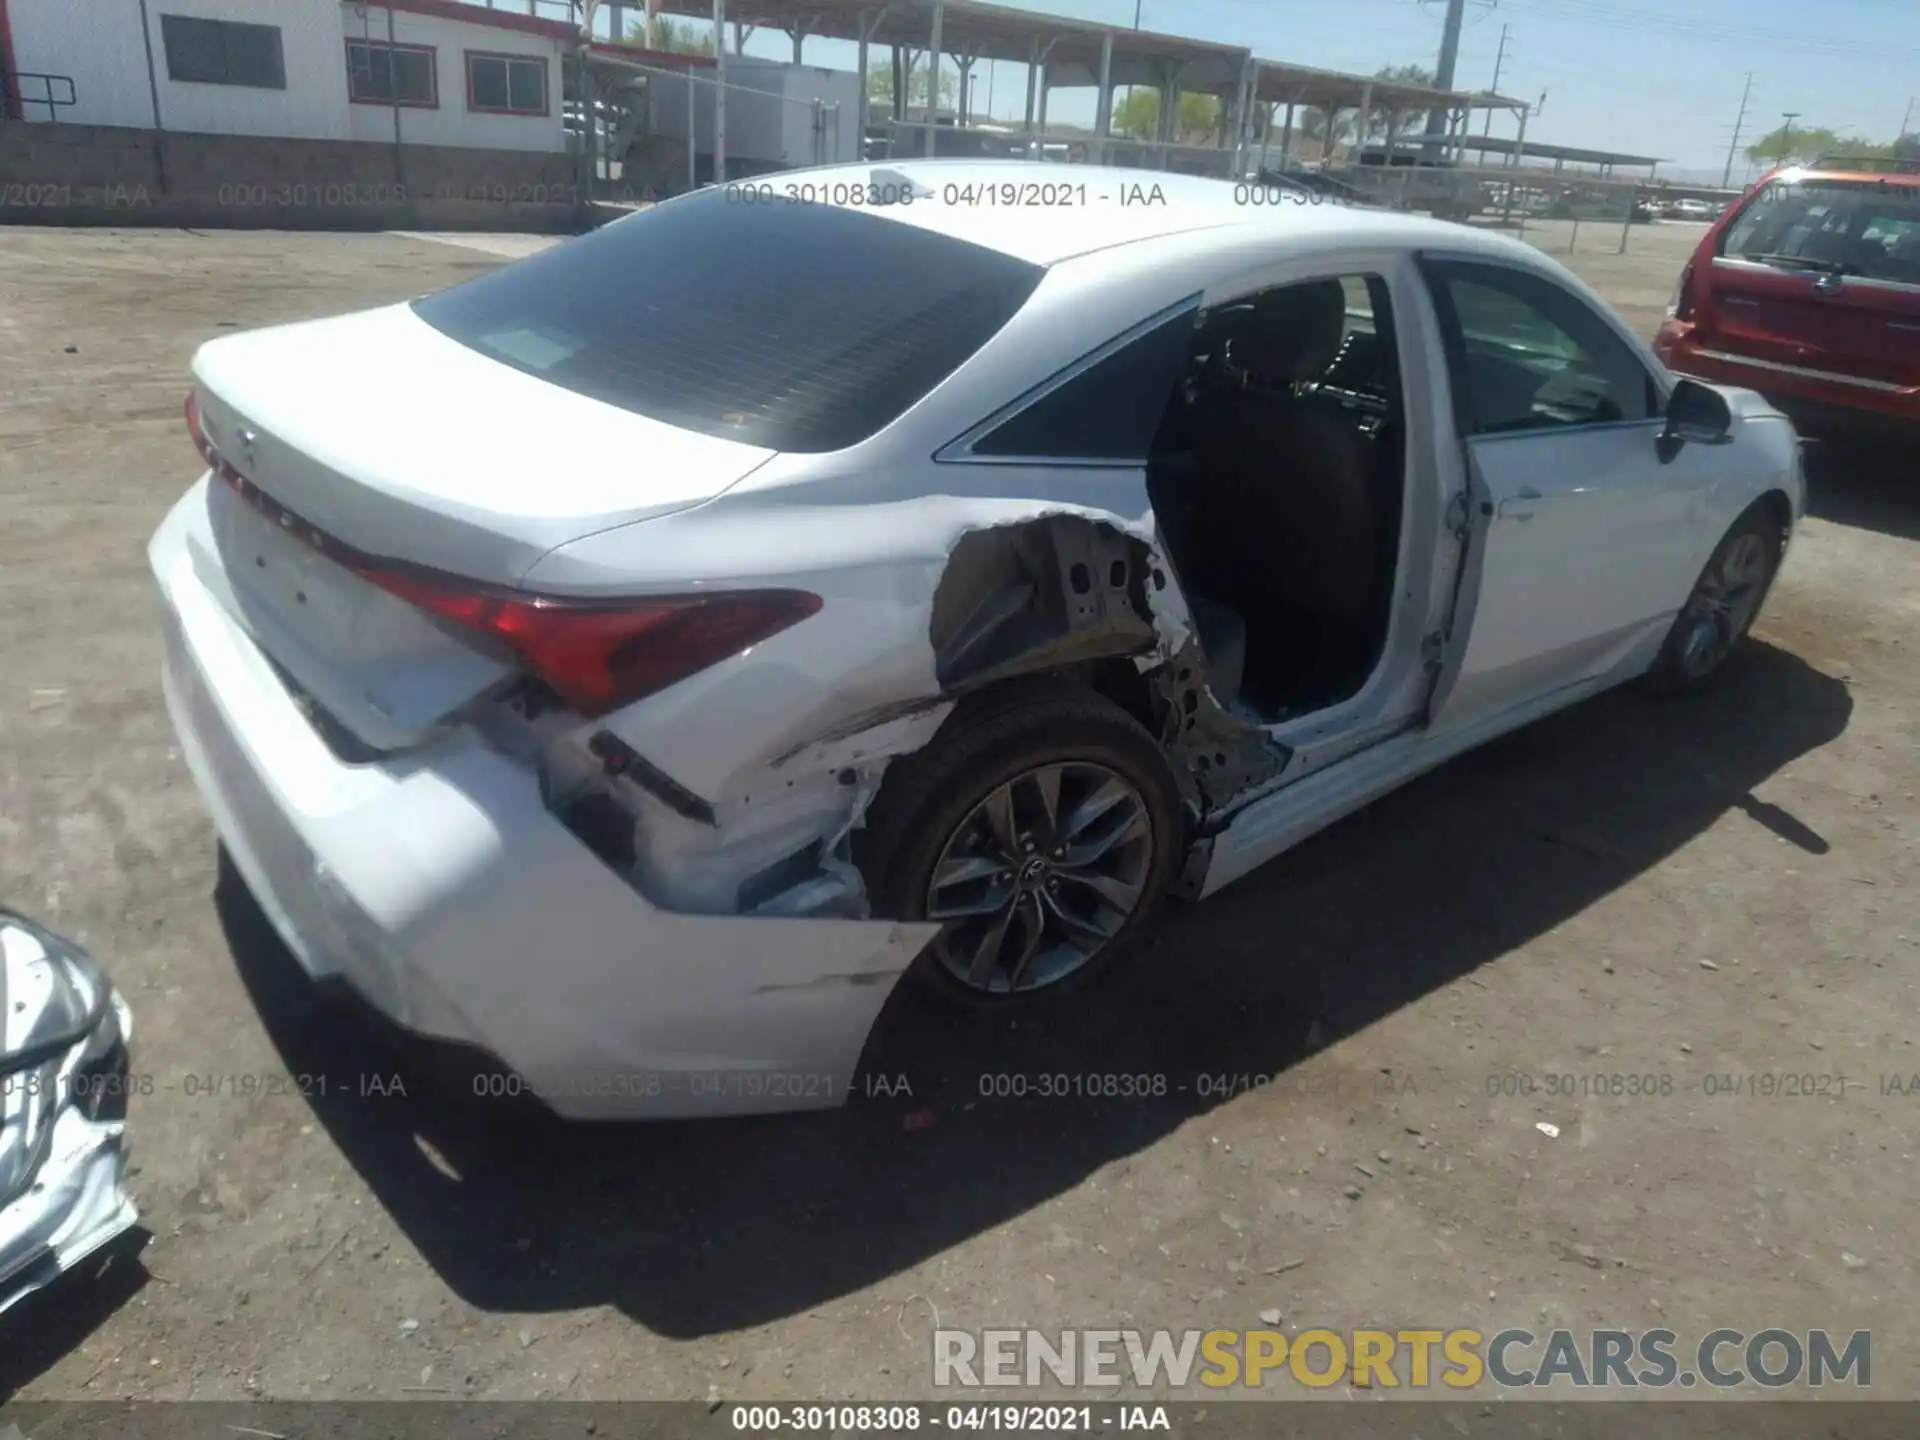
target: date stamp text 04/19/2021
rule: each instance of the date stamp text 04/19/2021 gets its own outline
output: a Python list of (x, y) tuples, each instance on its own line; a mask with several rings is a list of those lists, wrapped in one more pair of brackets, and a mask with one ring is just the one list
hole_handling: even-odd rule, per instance
[[(940, 206), (975, 209), (1069, 209), (1096, 206), (1121, 208), (1164, 207), (1174, 202), (1163, 187), (1156, 182), (1120, 181), (1099, 182), (1014, 180), (945, 182), (936, 187), (902, 180), (798, 181), (745, 181), (728, 183), (723, 190), (728, 203), (749, 206), (813, 204), (858, 208)], [(1233, 205), (1244, 208), (1273, 208), (1345, 204), (1341, 198), (1309, 189), (1250, 182), (1231, 186)]]

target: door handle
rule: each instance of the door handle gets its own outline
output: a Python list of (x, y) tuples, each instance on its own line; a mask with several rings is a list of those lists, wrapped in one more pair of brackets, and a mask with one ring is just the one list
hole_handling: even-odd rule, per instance
[(1523, 487), (1499, 503), (1497, 513), (1500, 518), (1510, 518), (1522, 521), (1530, 520), (1534, 513), (1534, 503), (1542, 498), (1540, 492), (1530, 487)]

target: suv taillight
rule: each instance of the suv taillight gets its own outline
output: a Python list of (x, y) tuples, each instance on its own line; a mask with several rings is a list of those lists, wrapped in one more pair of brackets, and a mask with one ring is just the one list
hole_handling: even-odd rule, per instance
[(1693, 288), (1694, 266), (1691, 260), (1682, 270), (1676, 289), (1667, 309), (1667, 315), (1671, 318), (1681, 320), (1691, 320), (1693, 316), (1694, 302)]

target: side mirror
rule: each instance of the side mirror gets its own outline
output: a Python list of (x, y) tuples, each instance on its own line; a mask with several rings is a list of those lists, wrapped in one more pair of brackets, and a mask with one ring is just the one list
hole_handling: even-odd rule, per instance
[(1681, 377), (1670, 395), (1665, 416), (1665, 425), (1657, 441), (1658, 455), (1663, 464), (1670, 461), (1686, 443), (1721, 444), (1730, 441), (1733, 420), (1731, 408), (1723, 395), (1712, 387)]

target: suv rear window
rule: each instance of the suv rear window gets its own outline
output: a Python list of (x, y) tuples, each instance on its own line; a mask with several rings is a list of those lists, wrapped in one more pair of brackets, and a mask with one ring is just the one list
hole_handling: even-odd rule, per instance
[(1920, 285), (1920, 187), (1870, 182), (1812, 180), (1771, 183), (1749, 202), (1728, 229), (1722, 251), (1725, 256), (1789, 265), (1799, 260), (1812, 268), (1833, 270), (1860, 278)]
[(549, 383), (682, 428), (777, 450), (812, 453), (841, 449), (865, 439), (891, 422), (960, 366), (1022, 307), (1045, 273), (1040, 266), (900, 221), (823, 204), (734, 203), (721, 190), (676, 199), (412, 304), (420, 318), (455, 340)]

